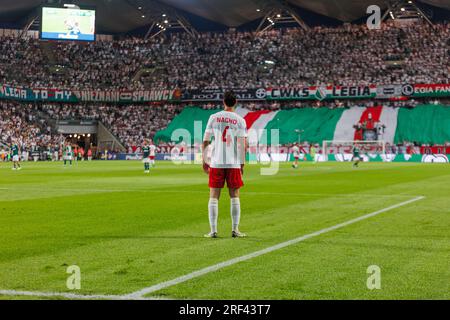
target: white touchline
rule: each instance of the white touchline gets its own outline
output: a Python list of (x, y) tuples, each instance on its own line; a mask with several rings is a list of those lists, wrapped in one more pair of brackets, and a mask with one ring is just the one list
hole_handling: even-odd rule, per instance
[(0, 295), (23, 296), (48, 297), (62, 297), (72, 299), (119, 299), (121, 296), (109, 295), (84, 295), (69, 293), (47, 292), (24, 291), (12, 290), (0, 290)]
[(0, 295), (15, 296), (27, 296), (48, 298), (53, 297), (60, 297), (70, 299), (85, 299), (89, 300), (93, 299), (118, 300), (165, 300), (168, 298), (143, 298), (141, 297), (133, 298), (123, 295), (108, 295), (96, 294), (88, 295), (78, 294), (63, 292), (45, 292), (29, 291), (7, 290), (0, 290)]
[(242, 256), (231, 259), (190, 273), (171, 280), (160, 283), (137, 291), (124, 296), (125, 298), (134, 299), (142, 298), (144, 295), (152, 293), (190, 280), (238, 263), (255, 258), (260, 256), (286, 247), (323, 234), (355, 223), (397, 208), (424, 199), (424, 196), (420, 196), (388, 207), (347, 221), (294, 239)]

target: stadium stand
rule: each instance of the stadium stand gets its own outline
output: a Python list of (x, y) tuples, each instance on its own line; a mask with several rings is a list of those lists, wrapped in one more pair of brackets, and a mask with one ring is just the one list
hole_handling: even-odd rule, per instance
[(166, 127), (170, 120), (181, 110), (181, 106), (170, 104), (146, 106), (140, 105), (132, 105), (120, 106), (103, 104), (99, 105), (44, 104), (37, 108), (48, 114), (52, 119), (63, 120), (71, 120), (75, 119), (82, 120), (100, 120), (116, 135), (127, 148), (134, 151), (137, 147), (142, 145), (144, 138), (149, 138), (154, 136), (156, 132)]
[[(189, 130), (194, 137), (193, 121), (201, 121), (204, 128), (208, 116), (222, 108), (217, 104), (211, 103), (196, 107), (190, 107), (180, 104), (167, 104), (147, 106), (139, 105), (122, 106), (103, 104), (26, 104), (0, 100), (0, 132), (3, 143), (8, 144), (15, 140), (27, 150), (58, 148), (64, 137), (53, 130), (45, 121), (46, 117), (56, 120), (101, 120), (123, 143), (130, 154), (140, 149), (144, 138), (153, 138), (162, 145), (168, 143), (174, 130), (181, 128)], [(339, 107), (319, 107), (304, 103), (300, 106), (299, 102), (258, 104), (253, 102), (242, 103), (240, 109), (250, 113), (269, 112), (275, 114), (265, 125), (266, 130), (280, 129), (280, 144), (287, 145), (297, 142), (298, 137), (294, 130), (299, 127), (305, 128), (306, 133), (301, 139), (307, 146), (311, 143), (319, 144), (324, 140), (332, 140), (338, 132), (338, 121), (344, 121), (346, 112), (350, 113), (357, 108), (361, 114), (367, 109), (378, 115), (378, 120), (382, 112), (386, 114), (393, 113), (386, 118), (396, 127), (388, 141), (392, 145), (402, 146), (414, 144), (418, 146), (441, 145), (449, 145), (450, 137), (449, 127), (450, 108), (445, 106), (419, 104), (412, 108), (402, 108), (403, 102), (393, 102), (390, 107), (388, 103), (381, 107), (377, 107), (375, 101), (364, 101), (337, 103)], [(355, 131), (351, 131), (345, 139), (352, 140)], [(417, 126), (424, 129), (420, 131), (414, 130)], [(252, 124), (248, 122), (248, 128), (252, 129)], [(378, 114), (376, 108), (383, 108)]]
[[(308, 31), (297, 29), (275, 29), (258, 36), (249, 32), (204, 33), (194, 42), (186, 33), (174, 33), (157, 39), (147, 40), (135, 38), (113, 42), (103, 41), (88, 44), (72, 43), (56, 44), (53, 49), (56, 63), (60, 68), (59, 72), (49, 72), (50, 63), (37, 40), (27, 39), (2, 38), (0, 46), (0, 66), (4, 71), (1, 79), (5, 84), (37, 87), (50, 87), (86, 89), (112, 88), (116, 89), (171, 88), (195, 89), (200, 88), (254, 88), (276, 86), (324, 85), (330, 84), (349, 85), (374, 84), (435, 83), (448, 83), (450, 62), (447, 45), (450, 34), (450, 24), (436, 24), (434, 29), (424, 23), (401, 28), (387, 24), (377, 31), (368, 30), (366, 26), (345, 24), (336, 28), (315, 27)], [(151, 70), (146, 76), (133, 80), (137, 72), (143, 68)], [(395, 56), (404, 62), (396, 65), (388, 62)], [(274, 66), (264, 68), (264, 61), (274, 61)]]
[[(66, 42), (45, 44), (51, 47), (51, 52), (36, 39), (2, 36), (0, 43), (0, 84), (33, 88), (65, 88), (71, 90), (96, 89), (111, 90), (159, 89), (176, 88), (187, 89), (260, 88), (335, 84), (344, 85), (362, 85), (420, 83), (449, 83), (450, 65), (448, 46), (450, 23), (436, 24), (433, 30), (428, 24), (417, 24), (400, 28), (387, 22), (380, 31), (370, 31), (363, 25), (344, 24), (338, 28), (316, 27), (309, 30), (297, 29), (274, 29), (258, 35), (249, 32), (201, 33), (195, 43), (186, 33), (172, 33), (153, 39), (131, 38), (120, 40), (88, 43)], [(166, 127), (175, 116), (181, 112), (186, 104), (161, 103), (157, 105), (85, 103), (81, 104), (33, 103), (35, 104), (0, 101), (2, 141), (6, 143), (17, 140), (29, 149), (57, 147), (63, 137), (52, 129), (46, 120), (98, 120), (105, 124), (130, 152), (134, 152), (142, 143), (144, 138), (151, 138)], [(329, 109), (360, 107), (374, 107), (382, 102), (372, 100), (328, 100), (326, 101), (242, 102), (241, 106), (249, 110), (277, 110), (325, 107)], [(387, 101), (382, 106), (416, 107), (419, 101)], [(218, 103), (196, 103), (202, 109), (216, 109)], [(408, 136), (395, 142), (413, 141), (432, 144), (436, 141), (415, 140)], [(295, 139), (283, 142), (292, 143)]]
[(47, 115), (49, 119), (58, 120), (100, 120), (124, 143), (127, 148), (134, 150), (142, 144), (144, 138), (149, 138), (154, 136), (156, 132), (166, 127), (170, 120), (181, 110), (181, 106), (175, 105), (146, 106), (138, 105), (117, 106), (113, 105), (88, 105), (66, 104), (25, 104), (8, 101), (0, 101), (0, 132), (2, 141), (9, 144), (13, 141), (17, 141), (28, 149), (38, 147), (45, 148), (49, 146), (56, 147), (65, 139), (59, 134), (55, 133), (45, 120)]
[(7, 101), (0, 101), (0, 141), (9, 144), (14, 141), (30, 150), (51, 145), (57, 145), (61, 140), (61, 136), (52, 133), (51, 129), (43, 120), (36, 111), (35, 107), (31, 104), (25, 104)]

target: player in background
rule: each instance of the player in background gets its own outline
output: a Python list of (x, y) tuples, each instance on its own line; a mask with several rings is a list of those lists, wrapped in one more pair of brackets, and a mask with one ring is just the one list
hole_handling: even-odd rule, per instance
[(73, 156), (73, 152), (72, 147), (69, 142), (68, 144), (67, 144), (63, 146), (64, 149), (63, 153), (64, 167), (66, 167), (67, 163), (68, 160), (70, 164), (70, 166), (72, 166)]
[(144, 140), (144, 143), (142, 147), (143, 158), (144, 168), (144, 173), (149, 173), (150, 171), (150, 147), (148, 144), (147, 140)]
[(317, 162), (316, 155), (317, 150), (316, 149), (314, 145), (311, 145), (310, 148), (310, 155), (312, 159), (313, 162)]
[(15, 141), (11, 147), (11, 152), (12, 156), (13, 166), (12, 170), (21, 170), (20, 161), (20, 156), (19, 158), (20, 151), (18, 146), (16, 142)]
[(77, 163), (77, 156), (78, 150), (76, 145), (75, 145), (73, 146), (72, 147), (72, 158), (75, 163), (76, 165)]
[(294, 157), (294, 162), (292, 166), (294, 169), (298, 168), (298, 163), (300, 155), (300, 150), (298, 146), (296, 145), (294, 145), (291, 150)]
[(359, 166), (360, 158), (361, 160), (360, 154), (360, 150), (358, 144), (354, 144), (354, 145), (352, 149), (353, 157), (352, 155), (353, 166), (354, 168)]
[[(243, 185), (242, 176), (245, 159), (247, 130), (245, 120), (240, 116), (234, 112), (237, 102), (236, 96), (231, 92), (224, 93), (224, 110), (210, 116), (205, 132), (202, 146), (203, 166), (205, 173), (209, 174), (209, 178), (210, 196), (208, 206), (209, 219), (211, 231), (204, 237), (217, 238), (217, 224), (220, 193), (226, 181), (229, 192), (231, 204), (232, 234), (232, 238), (247, 236), (239, 231), (239, 226), (241, 210), (239, 194), (239, 190)], [(209, 164), (206, 154), (210, 144), (212, 144), (211, 159)]]
[(150, 160), (150, 165), (153, 167), (155, 167), (155, 157), (157, 149), (158, 148), (154, 145), (152, 140), (150, 140), (150, 146), (149, 144), (150, 152), (149, 158)]

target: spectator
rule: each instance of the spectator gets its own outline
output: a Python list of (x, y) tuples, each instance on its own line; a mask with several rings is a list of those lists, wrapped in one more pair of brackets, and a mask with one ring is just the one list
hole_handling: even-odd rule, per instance
[[(86, 43), (68, 42), (54, 44), (52, 62), (42, 51), (38, 40), (3, 37), (0, 42), (0, 82), (16, 86), (45, 87), (54, 87), (70, 89), (155, 89), (178, 88), (186, 89), (211, 88), (254, 88), (280, 86), (328, 85), (332, 84), (345, 85), (424, 83), (448, 83), (450, 66), (447, 42), (450, 36), (450, 24), (436, 24), (434, 30), (427, 24), (417, 24), (400, 27), (385, 22), (381, 30), (370, 30), (364, 25), (345, 24), (336, 28), (316, 27), (309, 30), (295, 29), (274, 29), (257, 36), (249, 32), (203, 33), (194, 41), (186, 33), (174, 33), (148, 40), (133, 38), (119, 41)], [(52, 65), (57, 65), (59, 72), (50, 72)], [(141, 69), (143, 76), (136, 76)]]

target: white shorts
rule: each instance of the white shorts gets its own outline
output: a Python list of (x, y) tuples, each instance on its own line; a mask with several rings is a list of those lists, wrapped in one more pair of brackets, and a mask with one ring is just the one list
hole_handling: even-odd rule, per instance
[(71, 156), (64, 156), (64, 160), (68, 161), (72, 161), (73, 159), (73, 157)]
[(142, 162), (145, 163), (150, 163), (150, 158), (148, 157), (144, 158), (143, 158)]
[(19, 156), (18, 155), (14, 155), (12, 159), (13, 162), (18, 162), (19, 160)]

